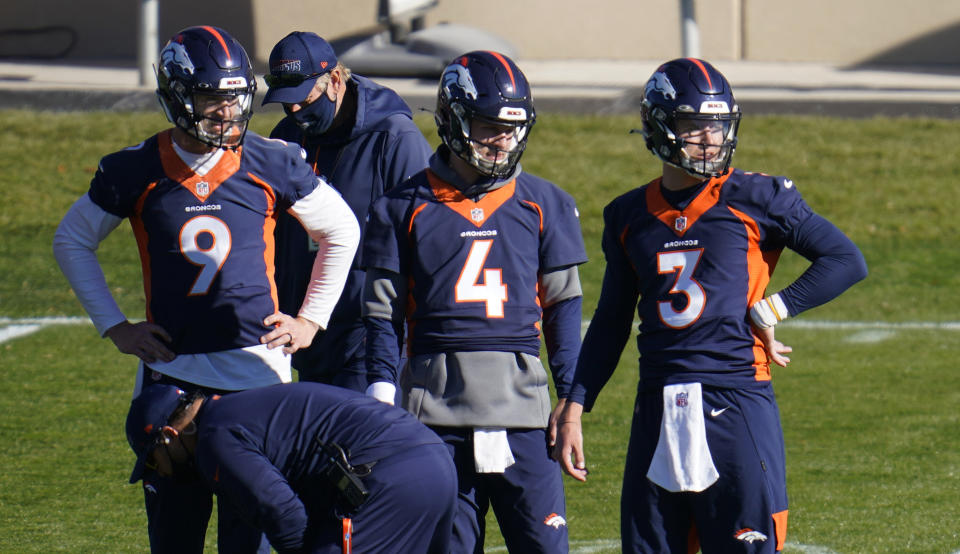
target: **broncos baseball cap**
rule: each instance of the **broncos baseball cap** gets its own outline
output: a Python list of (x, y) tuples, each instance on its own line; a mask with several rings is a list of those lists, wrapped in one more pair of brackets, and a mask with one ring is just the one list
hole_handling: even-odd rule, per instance
[(269, 58), (270, 73), (263, 77), (269, 88), (262, 102), (264, 104), (275, 102), (292, 104), (302, 102), (314, 86), (316, 78), (334, 69), (337, 64), (336, 54), (328, 42), (313, 32), (294, 31), (286, 36), (274, 46)]
[(142, 478), (147, 461), (151, 452), (157, 445), (161, 430), (168, 422), (170, 415), (176, 410), (186, 392), (175, 386), (164, 384), (155, 384), (147, 387), (132, 401), (126, 420), (126, 433), (128, 441), (137, 458), (133, 471), (130, 478), (130, 483), (135, 483)]

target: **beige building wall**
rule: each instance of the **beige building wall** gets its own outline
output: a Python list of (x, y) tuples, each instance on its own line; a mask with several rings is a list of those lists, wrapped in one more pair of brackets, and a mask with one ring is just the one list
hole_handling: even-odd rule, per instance
[[(694, 2), (700, 32), (701, 56), (713, 60), (799, 61), (824, 62), (845, 65), (864, 63), (913, 64), (960, 64), (960, 2), (939, 0), (732, 0), (699, 0)], [(514, 44), (522, 59), (664, 59), (682, 55), (679, 0), (486, 0), (482, 2), (440, 0), (438, 7), (427, 15), (427, 25), (448, 22), (475, 27), (496, 34)], [(63, 0), (15, 0), (0, 3), (0, 57), (50, 55), (69, 42), (65, 29), (75, 32), (76, 42), (65, 59), (111, 61), (136, 63), (139, 1), (93, 0), (78, 2)], [(375, 26), (377, 0), (160, 0), (160, 43), (180, 28), (193, 24), (215, 24), (227, 29), (245, 44), (252, 57), (262, 66), (273, 44), (290, 30), (312, 30), (329, 39), (360, 32)], [(1, 31), (34, 29), (60, 25), (60, 34), (12, 35)]]

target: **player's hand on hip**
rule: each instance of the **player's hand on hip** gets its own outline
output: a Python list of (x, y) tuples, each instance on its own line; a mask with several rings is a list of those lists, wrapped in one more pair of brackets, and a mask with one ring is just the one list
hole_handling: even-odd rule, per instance
[(127, 320), (107, 330), (104, 335), (112, 340), (120, 352), (136, 356), (148, 364), (159, 361), (164, 362), (171, 362), (177, 355), (167, 346), (172, 342), (172, 338), (161, 326), (146, 321), (133, 324)]
[(310, 345), (319, 328), (318, 324), (299, 316), (295, 318), (283, 313), (278, 312), (264, 319), (264, 325), (274, 329), (260, 337), (261, 344), (266, 344), (269, 349), (282, 347), (284, 353), (291, 354)]
[(585, 481), (588, 473), (585, 463), (581, 422), (582, 406), (574, 401), (566, 404), (558, 418), (556, 443), (553, 447), (551, 456), (560, 463), (563, 470), (572, 477), (580, 481)]
[(790, 361), (790, 358), (784, 355), (792, 352), (792, 347), (783, 344), (774, 338), (774, 327), (768, 327), (763, 329), (759, 329), (754, 325), (753, 330), (762, 343), (769, 358), (772, 362), (782, 367), (786, 367)]

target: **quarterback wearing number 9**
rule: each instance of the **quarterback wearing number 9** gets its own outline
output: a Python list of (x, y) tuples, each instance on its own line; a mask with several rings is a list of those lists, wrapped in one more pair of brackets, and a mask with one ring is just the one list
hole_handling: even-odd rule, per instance
[[(190, 27), (174, 35), (161, 51), (157, 77), (159, 102), (173, 126), (136, 145), (102, 158), (88, 191), (72, 206), (59, 225), (54, 241), (55, 257), (99, 333), (112, 339), (120, 351), (141, 359), (136, 391), (158, 384), (176, 385), (183, 390), (219, 394), (291, 381), (290, 353), (309, 345), (318, 329), (324, 328), (342, 290), (359, 240), (359, 223), (338, 193), (315, 176), (299, 147), (247, 132), (257, 82), (243, 47), (225, 31), (212, 26)], [(210, 493), (193, 483), (182, 484), (148, 471), (143, 477), (151, 548), (154, 552), (201, 552), (211, 507)], [(274, 227), (279, 213), (285, 211), (295, 216), (319, 244), (311, 284), (297, 316), (279, 313), (274, 275)], [(131, 324), (112, 297), (95, 253), (99, 243), (125, 219), (130, 221), (140, 254), (146, 303), (145, 321)], [(249, 551), (247, 540), (260, 542), (258, 531), (251, 539), (238, 530), (226, 534), (220, 525), (220, 551)], [(220, 524), (230, 513), (221, 507)]]
[[(586, 260), (574, 198), (551, 183), (522, 171), (519, 162), (535, 119), (529, 84), (520, 69), (509, 58), (494, 52), (471, 52), (457, 58), (442, 73), (435, 117), (442, 144), (429, 161), (429, 167), (376, 201), (371, 208), (361, 256), (367, 271), (365, 299), (369, 393), (391, 403), (399, 379), (404, 407), (441, 435), (456, 463), (460, 489), (452, 552), (483, 552), (484, 516), (492, 504), (510, 552), (564, 553), (568, 547), (561, 472), (547, 454), (553, 423), (546, 373), (539, 359), (542, 329), (556, 389), (561, 396), (568, 390), (580, 341), (581, 295), (577, 266)], [(409, 365), (399, 369), (398, 335), (402, 335), (407, 320)]]

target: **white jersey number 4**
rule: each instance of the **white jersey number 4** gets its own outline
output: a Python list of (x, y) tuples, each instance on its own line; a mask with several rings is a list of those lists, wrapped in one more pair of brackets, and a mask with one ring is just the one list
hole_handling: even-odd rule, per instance
[[(475, 240), (472, 245), (466, 261), (455, 286), (455, 299), (456, 303), (469, 302), (484, 302), (486, 306), (486, 314), (488, 318), (504, 318), (504, 303), (508, 300), (507, 287), (502, 281), (502, 272), (501, 268), (484, 269), (484, 265), (494, 240)], [(483, 283), (480, 282), (482, 272)]]
[(669, 294), (682, 294), (686, 296), (686, 306), (680, 311), (675, 310), (671, 301), (658, 301), (658, 310), (660, 318), (667, 326), (676, 329), (686, 328), (693, 323), (702, 315), (705, 305), (705, 293), (702, 287), (692, 276), (702, 254), (702, 249), (682, 251), (664, 252), (657, 253), (658, 271), (661, 275), (668, 274), (676, 274), (675, 280)]

